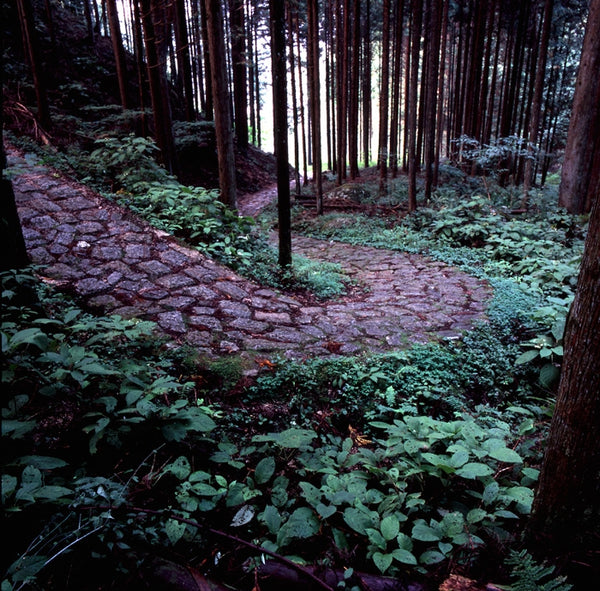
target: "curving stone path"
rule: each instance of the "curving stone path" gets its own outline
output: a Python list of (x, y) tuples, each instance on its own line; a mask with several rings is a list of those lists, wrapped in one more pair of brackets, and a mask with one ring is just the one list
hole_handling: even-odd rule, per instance
[(421, 256), (327, 242), (294, 236), (293, 251), (313, 259), (337, 262), (367, 290), (363, 293), (314, 305), (250, 282), (151, 226), (87, 188), (41, 165), (35, 164), (8, 147), (8, 161), (14, 172), (13, 185), (28, 251), (33, 262), (44, 266), (43, 277), (62, 288), (76, 292), (89, 306), (124, 316), (151, 319), (178, 343), (187, 342), (209, 357), (239, 352), (252, 358), (280, 355), (297, 358), (332, 354), (355, 354), (363, 351), (380, 352), (401, 347), (408, 343), (442, 337), (454, 338), (484, 316), (485, 303), (492, 291), (485, 283), (447, 265)]

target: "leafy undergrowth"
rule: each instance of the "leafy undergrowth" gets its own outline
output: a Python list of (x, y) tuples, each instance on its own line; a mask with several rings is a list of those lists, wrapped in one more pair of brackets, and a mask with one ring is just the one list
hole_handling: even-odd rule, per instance
[(498, 583), (509, 579), (512, 568), (505, 559), (519, 543), (519, 534), (531, 506), (549, 407), (532, 368), (514, 363), (521, 353), (518, 341), (533, 329), (512, 298), (497, 298), (492, 320), (458, 341), (416, 346), (406, 351), (372, 357), (265, 363), (264, 371), (252, 383), (237, 372), (235, 358), (208, 365), (188, 350), (172, 350), (158, 342), (149, 323), (112, 317), (96, 318), (39, 284), (30, 271), (4, 275), (3, 363), (3, 512), (12, 547), (3, 555), (6, 572), (3, 588), (85, 589), (144, 588), (159, 559), (192, 567), (205, 576), (237, 589), (269, 588), (261, 573), (283, 556), (299, 564), (320, 564), (346, 574), (346, 588), (358, 588), (352, 572), (391, 577), (433, 589), (452, 571)]
[[(384, 355), (305, 361), (265, 360), (257, 378), (246, 377), (237, 357), (207, 363), (189, 349), (173, 349), (157, 339), (152, 323), (92, 316), (40, 284), (29, 270), (3, 276), (3, 430), (3, 517), (12, 545), (3, 555), (4, 589), (99, 589), (160, 587), (163, 560), (237, 589), (269, 589), (266, 573), (285, 558), (297, 565), (328, 567), (340, 576), (338, 588), (361, 589), (360, 576), (384, 577), (430, 590), (453, 572), (486, 582), (507, 583), (514, 577), (550, 577), (551, 567), (536, 567), (522, 551), (520, 536), (531, 506), (562, 355), (561, 341), (567, 309), (573, 293), (584, 231), (575, 221), (538, 202), (535, 214), (512, 215), (501, 191), (497, 202), (449, 185), (429, 208), (392, 225), (377, 217), (298, 215), (298, 228), (326, 238), (426, 253), (488, 279), (494, 288), (487, 321), (459, 339), (423, 345)], [(147, 159), (151, 143), (134, 140), (102, 145), (94, 160), (121, 184), (116, 197), (149, 220), (238, 269), (256, 268), (265, 251), (257, 226), (226, 211), (210, 192), (177, 184)], [(120, 148), (131, 153), (110, 172), (110, 160)], [(272, 266), (264, 265), (257, 278), (268, 284)], [(336, 294), (327, 275), (321, 281), (329, 297)], [(569, 588), (559, 580), (531, 588)], [(139, 153), (143, 157), (131, 169), (123, 165)]]

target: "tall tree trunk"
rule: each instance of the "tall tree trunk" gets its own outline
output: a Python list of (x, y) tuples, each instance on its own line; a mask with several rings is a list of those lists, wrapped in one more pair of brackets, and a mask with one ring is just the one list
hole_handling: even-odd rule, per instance
[(301, 195), (300, 170), (300, 154), (299, 137), (298, 114), (298, 100), (296, 86), (295, 57), (293, 31), (294, 18), (297, 18), (297, 12), (293, 12), (289, 3), (287, 3), (287, 25), (288, 45), (290, 69), (291, 92), (292, 104), (292, 126), (294, 149), (294, 168), (295, 190), (297, 196)]
[(119, 16), (117, 11), (116, 0), (107, 0), (107, 10), (111, 40), (115, 62), (121, 105), (123, 109), (128, 109), (127, 78), (127, 70), (126, 57), (122, 39), (121, 31), (119, 21)]
[(176, 51), (178, 74), (181, 78), (181, 85), (183, 89), (186, 121), (191, 121), (195, 120), (194, 96), (190, 47), (187, 23), (187, 19), (184, 0), (175, 0), (174, 20), (176, 44)]
[(273, 85), (273, 107), (275, 152), (277, 164), (277, 175), (279, 238), (279, 265), (283, 268), (289, 268), (292, 262), (289, 169), (288, 156), (287, 90), (286, 75), (287, 77), (286, 56), (285, 20), (285, 4), (280, 0), (270, 0), (271, 46)]
[(17, 6), (25, 54), (29, 62), (36, 96), (37, 108), (37, 116), (42, 127), (49, 127), (51, 124), (51, 120), (47, 95), (47, 89), (41, 61), (38, 38), (35, 27), (35, 20), (33, 8), (30, 0), (17, 0)]
[(165, 28), (164, 0), (141, 0), (141, 12), (145, 41), (147, 67), (153, 114), (154, 128), (157, 144), (160, 150), (162, 163), (169, 172), (177, 173), (176, 153), (173, 136), (171, 112), (168, 93), (168, 86), (165, 67), (166, 51), (165, 41), (160, 30)]
[(231, 52), (233, 75), (234, 113), (235, 132), (238, 148), (243, 154), (248, 150), (248, 116), (247, 112), (248, 96), (247, 86), (246, 47), (244, 8), (243, 0), (230, 0), (231, 47)]
[(222, 9), (220, 0), (205, 0), (206, 5), (207, 25), (210, 58), (212, 82), (213, 102), (216, 138), (219, 174), (220, 200), (233, 210), (237, 207), (234, 141), (231, 119), (231, 104), (228, 85)]
[(590, 188), (593, 172), (592, 164), (597, 158), (597, 153), (600, 149), (600, 90), (600, 0), (591, 0), (590, 7), (577, 79), (572, 111), (567, 138), (567, 143), (563, 165), (559, 198), (559, 205), (566, 208), (570, 213), (579, 214), (590, 211), (593, 197), (598, 199), (598, 195), (591, 195)]
[(440, 51), (441, 17), (439, 2), (435, 0), (430, 0), (429, 36), (430, 36), (429, 50), (427, 54), (427, 99), (425, 107), (425, 147), (424, 151), (425, 161), (425, 175), (424, 198), (426, 204), (431, 197), (433, 185), (435, 150), (436, 116), (438, 81), (439, 55)]
[(348, 121), (349, 125), (348, 142), (349, 173), (352, 180), (359, 176), (358, 161), (359, 110), (359, 91), (360, 23), (360, 0), (353, 0), (352, 11), (352, 30), (351, 35), (352, 39), (351, 48), (350, 86), (349, 109), (349, 116)]
[(408, 208), (409, 212), (415, 211), (417, 207), (417, 201), (416, 197), (417, 191), (416, 183), (417, 165), (417, 153), (416, 149), (417, 131), (417, 95), (418, 87), (420, 46), (422, 18), (422, 8), (420, 0), (412, 0), (411, 45), (412, 52), (411, 59), (411, 73), (409, 104), (409, 135), (408, 158)]
[(363, 38), (363, 60), (362, 77), (363, 90), (362, 94), (363, 108), (362, 112), (363, 128), (363, 150), (364, 168), (370, 167), (370, 148), (371, 126), (371, 42), (370, 32), (371, 22), (371, 0), (366, 0), (364, 29)]
[[(590, 582), (600, 578), (600, 539), (598, 535), (600, 527), (600, 392), (600, 201), (597, 194), (590, 199), (593, 203), (576, 294), (569, 315), (564, 338), (564, 356), (559, 389), (528, 529), (529, 546), (555, 562), (569, 562), (577, 589), (588, 589)], [(579, 77), (582, 91), (589, 81)], [(592, 6), (600, 7), (600, 1), (592, 0)], [(600, 113), (600, 101), (593, 108)], [(570, 149), (577, 148), (571, 143)], [(594, 78), (598, 78), (596, 69)]]
[(318, 0), (308, 0), (307, 5), (308, 35), (308, 69), (310, 109), (312, 128), (313, 181), (315, 186), (316, 209), (317, 215), (321, 215), (323, 211), (323, 201), (321, 157), (321, 119), (319, 60), (319, 33)]
[(210, 51), (206, 5), (205, 0), (200, 0), (200, 12), (201, 34), (203, 50), (206, 94), (205, 116), (208, 121), (214, 120), (214, 105), (213, 100), (212, 77)]
[(402, 78), (401, 74), (402, 70), (402, 57), (403, 23), (403, 16), (404, 0), (398, 0), (395, 5), (394, 34), (394, 39), (393, 43), (394, 49), (392, 53), (393, 63), (391, 112), (390, 125), (389, 154), (389, 165), (393, 178), (396, 178), (398, 171), (398, 154), (400, 130), (400, 90)]
[(389, 90), (390, 48), (390, 0), (383, 0), (383, 26), (382, 49), (381, 83), (380, 92), (379, 132), (378, 153), (379, 183), (379, 192), (382, 196), (387, 190), (388, 143), (389, 98)]
[(528, 141), (529, 145), (528, 147), (529, 157), (525, 163), (525, 167), (523, 187), (523, 196), (521, 207), (525, 208), (528, 202), (530, 190), (534, 180), (534, 156), (533, 152), (534, 146), (538, 144), (539, 127), (541, 112), (546, 69), (547, 55), (551, 29), (553, 8), (554, 0), (545, 0), (544, 4), (543, 27), (540, 44), (540, 51), (538, 55), (538, 59), (533, 100), (531, 106), (531, 118), (529, 126)]

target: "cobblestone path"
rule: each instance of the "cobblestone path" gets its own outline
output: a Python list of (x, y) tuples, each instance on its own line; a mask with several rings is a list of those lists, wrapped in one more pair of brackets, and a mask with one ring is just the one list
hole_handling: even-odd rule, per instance
[(15, 173), (13, 185), (28, 251), (34, 264), (43, 265), (42, 275), (63, 289), (74, 291), (90, 306), (111, 313), (154, 320), (160, 329), (180, 343), (189, 343), (208, 356), (242, 353), (251, 357), (268, 358), (279, 354), (298, 358), (334, 354), (354, 354), (362, 351), (380, 352), (397, 348), (407, 343), (441, 337), (456, 337), (484, 315), (485, 303), (492, 291), (485, 283), (447, 265), (416, 255), (294, 237), (293, 251), (313, 259), (337, 262), (366, 289), (364, 293), (311, 305), (246, 280), (161, 231), (155, 229), (103, 197), (45, 167), (32, 163), (8, 148), (9, 164)]

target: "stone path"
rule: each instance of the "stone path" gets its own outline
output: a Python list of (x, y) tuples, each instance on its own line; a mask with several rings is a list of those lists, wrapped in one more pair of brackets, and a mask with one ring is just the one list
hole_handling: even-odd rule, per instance
[(279, 355), (298, 358), (334, 354), (385, 351), (437, 337), (456, 337), (484, 315), (485, 303), (492, 291), (485, 283), (444, 264), (416, 255), (327, 242), (296, 236), (293, 241), (293, 251), (309, 258), (340, 263), (345, 271), (369, 290), (364, 294), (311, 305), (246, 280), (161, 231), (155, 229), (103, 197), (43, 166), (32, 164), (9, 147), (9, 165), (17, 172), (13, 184), (28, 251), (33, 262), (44, 267), (41, 275), (63, 289), (74, 291), (90, 306), (127, 317), (151, 319), (178, 343), (189, 343), (209, 357), (237, 353), (253, 358), (267, 358)]

